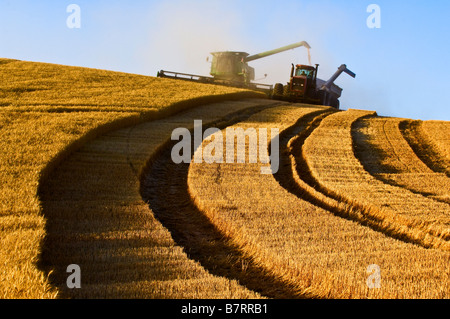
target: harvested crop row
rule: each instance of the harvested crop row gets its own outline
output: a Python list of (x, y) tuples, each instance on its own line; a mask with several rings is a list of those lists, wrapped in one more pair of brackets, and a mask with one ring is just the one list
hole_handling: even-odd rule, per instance
[(434, 171), (444, 173), (450, 177), (450, 144), (449, 140), (450, 130), (450, 122), (438, 121), (405, 121), (401, 123), (401, 129), (404, 136), (418, 157)]
[[(152, 159), (145, 173), (141, 185), (141, 192), (144, 199), (149, 205), (157, 219), (170, 231), (175, 241), (184, 248), (190, 258), (199, 262), (213, 274), (237, 280), (250, 289), (256, 291), (269, 298), (284, 299), (296, 298), (296, 295), (291, 292), (278, 277), (271, 274), (241, 253), (238, 247), (232, 243), (223, 239), (223, 235), (193, 203), (187, 188), (187, 177), (190, 164), (186, 163), (174, 164), (172, 157), (172, 145), (170, 145)], [(252, 113), (244, 112), (230, 118), (224, 118), (218, 123), (211, 125), (216, 128), (223, 128), (244, 120), (256, 112), (252, 109)], [(211, 129), (208, 125), (203, 127), (204, 132)], [(195, 143), (191, 140), (191, 149), (195, 149)]]
[(436, 145), (449, 162), (450, 160), (450, 142), (448, 133), (450, 129), (450, 122), (446, 121), (424, 121), (423, 124), (423, 128), (426, 133), (436, 144)]
[[(409, 298), (432, 297), (444, 297), (450, 295), (448, 262), (450, 257), (449, 253), (436, 250), (429, 250), (396, 240), (354, 222), (335, 216), (330, 212), (313, 205), (292, 194), (278, 184), (272, 175), (262, 175), (260, 170), (262, 163), (247, 164), (221, 163), (208, 164), (191, 163), (188, 178), (188, 186), (193, 200), (199, 208), (223, 234), (245, 254), (270, 272), (282, 279), (286, 285), (300, 297), (358, 298), (373, 297), (404, 297)], [(318, 107), (307, 108), (290, 106), (264, 111), (232, 127), (237, 128), (278, 128), (282, 131), (293, 125), (298, 118), (308, 118), (308, 114), (326, 109)], [(365, 269), (372, 264), (380, 265), (382, 280), (380, 289), (369, 289), (366, 283), (368, 276)], [(210, 141), (205, 141), (203, 147), (207, 146)]]
[(0, 112), (0, 146), (2, 150), (0, 154), (0, 230), (1, 234), (0, 257), (1, 262), (0, 298), (51, 298), (55, 296), (44, 275), (35, 265), (40, 251), (41, 242), (45, 234), (45, 220), (41, 213), (40, 203), (37, 195), (38, 183), (47, 165), (61, 153), (68, 152), (77, 140), (81, 142), (91, 131), (118, 121), (127, 119), (131, 120), (139, 118), (138, 114), (126, 113), (68, 113), (56, 114), (4, 112)]
[(352, 130), (355, 152), (356, 156), (367, 171), (374, 176), (384, 182), (406, 188), (414, 192), (445, 202), (450, 203), (450, 179), (443, 173), (437, 173), (432, 170), (420, 160), (403, 136), (399, 125), (406, 120), (398, 118), (373, 117), (356, 121)]
[(405, 189), (386, 184), (378, 180), (369, 174), (355, 156), (353, 149), (354, 145), (351, 132), (352, 124), (360, 118), (375, 114), (368, 111), (349, 110), (345, 112), (340, 112), (327, 117), (305, 142), (304, 147), (304, 156), (314, 178), (332, 197), (340, 199), (353, 205), (362, 207), (368, 220), (373, 219), (394, 227), (393, 232), (407, 235), (409, 239), (420, 243), (426, 247), (438, 247), (445, 250), (449, 250), (450, 226), (450, 212), (447, 204), (434, 201), (418, 194), (413, 193)]
[[(182, 248), (175, 243), (170, 234), (155, 217), (140, 195), (140, 174), (146, 163), (170, 138), (171, 132), (178, 127), (192, 127), (195, 119), (202, 119), (205, 123), (217, 120), (230, 113), (273, 102), (265, 100), (249, 101), (208, 105), (162, 120), (158, 120), (107, 134), (87, 144), (56, 169), (41, 192), (44, 214), (47, 219), (47, 233), (42, 260), (47, 271), (54, 270), (49, 279), (60, 289), (61, 297), (86, 298), (259, 298), (260, 296), (242, 287), (235, 281), (211, 275), (202, 267), (188, 258)], [(82, 272), (82, 289), (69, 290), (65, 285), (67, 276), (66, 267), (70, 264), (78, 264)]]
[(43, 273), (36, 266), (40, 251), (41, 240), (45, 234), (45, 221), (41, 213), (40, 203), (37, 194), (39, 184), (64, 157), (88, 141), (105, 132), (169, 115), (202, 104), (226, 100), (261, 96), (260, 94), (239, 89), (177, 81), (116, 72), (51, 64), (20, 61), (0, 58), (0, 144), (2, 151), (0, 155), (0, 233), (2, 240), (0, 251), (0, 274), (0, 298), (52, 298), (56, 296)]

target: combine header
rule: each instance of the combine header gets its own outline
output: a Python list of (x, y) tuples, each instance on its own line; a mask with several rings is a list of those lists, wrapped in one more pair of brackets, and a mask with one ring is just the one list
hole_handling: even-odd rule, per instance
[(305, 46), (309, 52), (310, 46), (304, 41), (303, 41), (273, 50), (253, 55), (243, 52), (230, 51), (220, 52), (215, 52), (211, 53), (213, 57), (211, 67), (210, 74), (212, 77), (161, 70), (157, 74), (158, 77), (162, 77), (215, 84), (258, 90), (263, 91), (271, 95), (273, 89), (273, 85), (253, 83), (255, 76), (255, 70), (247, 64), (249, 62), (303, 46)]

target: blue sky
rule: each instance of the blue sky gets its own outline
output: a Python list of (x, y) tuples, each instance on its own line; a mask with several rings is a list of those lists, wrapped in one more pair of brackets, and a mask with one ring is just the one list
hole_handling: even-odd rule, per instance
[[(420, 119), (450, 120), (450, 98), (446, 94), (450, 86), (450, 64), (448, 60), (450, 49), (450, 0), (411, 0), (405, 1), (365, 0), (203, 0), (128, 1), (122, 0), (74, 0), (66, 1), (0, 0), (0, 57), (113, 70), (154, 76), (161, 69), (207, 75), (210, 66), (206, 60), (210, 52), (224, 50), (245, 51), (252, 54), (276, 48), (299, 41), (307, 41), (311, 46), (312, 63), (320, 64), (319, 77), (325, 79), (332, 75), (340, 64), (345, 63), (357, 76), (355, 80), (344, 74), (335, 82), (344, 89), (340, 107), (374, 110), (380, 115)], [(287, 82), (291, 63), (308, 63), (306, 49), (299, 48), (250, 63), (256, 70), (256, 78), (262, 78), (259, 83)], [(70, 15), (65, 9), (72, 3), (81, 7), (81, 29), (70, 29), (65, 22)], [(371, 4), (377, 4), (381, 10), (381, 29), (369, 29), (366, 21), (370, 14), (366, 9)]]

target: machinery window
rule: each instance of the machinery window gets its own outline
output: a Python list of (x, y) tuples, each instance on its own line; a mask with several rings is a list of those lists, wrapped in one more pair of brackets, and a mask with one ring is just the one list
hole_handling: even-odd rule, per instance
[(295, 76), (296, 75), (297, 76), (307, 76), (305, 77), (311, 78), (313, 74), (313, 71), (312, 70), (304, 69), (298, 69), (297, 68)]

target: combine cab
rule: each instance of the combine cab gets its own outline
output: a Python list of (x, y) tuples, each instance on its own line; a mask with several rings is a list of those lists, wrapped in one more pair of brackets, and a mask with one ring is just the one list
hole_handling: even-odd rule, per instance
[(317, 78), (318, 70), (318, 63), (315, 67), (307, 65), (298, 65), (294, 66), (292, 63), (290, 78), (290, 82), (284, 86), (280, 83), (275, 84), (272, 95), (272, 98), (293, 102), (297, 102), (315, 104), (319, 104), (333, 107), (339, 110), (339, 98), (342, 92), (341, 88), (337, 86), (334, 82), (340, 75), (343, 71), (354, 78), (356, 75), (348, 69), (345, 64), (341, 65), (333, 76), (328, 81), (324, 81)]

